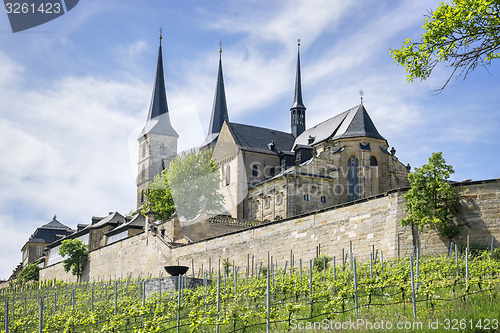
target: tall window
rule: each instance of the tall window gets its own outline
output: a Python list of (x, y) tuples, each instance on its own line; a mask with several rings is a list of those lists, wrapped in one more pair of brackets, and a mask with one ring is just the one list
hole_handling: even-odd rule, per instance
[(371, 156), (370, 159), (370, 166), (376, 166), (378, 165), (377, 158), (375, 156)]
[(145, 180), (146, 176), (145, 166), (143, 165), (142, 164), (142, 168), (141, 175), (142, 179)]
[(358, 167), (358, 163), (359, 165), (358, 159), (353, 155), (349, 157), (348, 164), (348, 201), (358, 200), (359, 196), (359, 188)]
[(226, 186), (230, 184), (230, 166), (228, 165), (227, 164), (225, 172), (225, 176)]
[(258, 166), (257, 164), (253, 164), (252, 167), (252, 177), (257, 177), (258, 175)]
[(275, 169), (276, 168), (272, 167), (270, 169), (270, 177), (274, 177), (275, 175)]
[(41, 251), (43, 251), (43, 247), (42, 246), (38, 246), (37, 249), (37, 256), (42, 256), (43, 252)]

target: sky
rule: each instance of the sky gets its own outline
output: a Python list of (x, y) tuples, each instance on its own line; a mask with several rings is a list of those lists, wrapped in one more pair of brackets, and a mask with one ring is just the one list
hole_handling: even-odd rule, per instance
[(478, 68), (465, 80), (454, 78), (442, 93), (435, 93), (449, 76), (450, 69), (444, 66), (437, 68), (428, 81), (407, 83), (404, 68), (393, 63), (388, 49), (400, 47), (403, 40), (421, 36), (424, 15), (437, 7), (439, 1), (423, 0), (350, 0), (266, 1), (262, 0), (192, 1), (151, 0), (147, 1), (115, 0), (82, 0), (73, 10), (50, 22), (22, 32), (12, 33), (6, 13), (0, 13), (0, 279), (7, 279), (21, 260), (21, 249), (34, 231), (57, 215), (59, 221), (73, 228), (79, 223), (90, 223), (92, 216), (106, 216), (111, 210), (126, 214), (136, 207), (137, 137), (146, 119), (152, 90), (161, 28), (167, 97), (172, 125), (179, 134), (179, 151), (198, 146), (206, 135), (213, 102), (221, 41), (225, 85), (230, 121), (289, 131), (297, 51), (297, 39), (301, 39), (302, 89), (307, 128), (361, 103), (359, 90), (364, 92), (364, 105), (378, 129), (403, 163), (416, 167), (425, 164), (433, 152), (440, 152), (455, 169), (454, 180), (499, 178), (498, 130), (500, 123), (498, 84), (500, 68), (497, 62), (486, 69)]

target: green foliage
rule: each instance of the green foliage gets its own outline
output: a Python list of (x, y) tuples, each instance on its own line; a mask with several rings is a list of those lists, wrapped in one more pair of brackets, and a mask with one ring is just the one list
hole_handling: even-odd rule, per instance
[(161, 175), (156, 176), (153, 181), (149, 186), (149, 190), (146, 194), (148, 199), (148, 203), (144, 205), (142, 214), (149, 210), (149, 203), (151, 203), (154, 212), (156, 220), (167, 220), (177, 210), (178, 215), (186, 218), (191, 219), (197, 216), (201, 209), (212, 211), (217, 211), (221, 210), (223, 202), (223, 196), (218, 192), (221, 181), (219, 171), (216, 165), (212, 160), (210, 151), (197, 151), (192, 150), (188, 153), (183, 153), (175, 158), (170, 164), (168, 171), (164, 170)]
[(169, 187), (179, 215), (189, 219), (193, 218), (199, 213), (200, 209), (205, 209), (208, 211), (218, 211), (222, 208), (223, 200), (223, 196), (219, 192), (221, 181), (218, 168), (212, 160), (211, 151), (197, 151), (192, 150), (188, 153), (183, 153), (172, 161), (166, 174)]
[[(175, 331), (178, 305), (178, 291), (162, 290), (161, 302), (157, 293), (147, 297), (143, 303), (142, 293), (143, 279), (75, 284), (66, 284), (54, 281), (42, 281), (39, 286), (26, 285), (22, 287), (2, 289), (2, 296), (9, 300), (9, 332), (38, 332), (39, 310), (39, 299), (43, 299), (43, 332), (160, 332)], [(354, 277), (349, 268), (344, 271), (338, 266), (335, 277), (331, 267), (325, 272), (312, 271), (312, 295), (309, 290), (309, 275), (307, 270), (303, 270), (301, 280), (298, 270), (284, 272), (278, 269), (270, 280), (271, 305), (270, 312), (272, 331), (281, 332), (294, 330), (292, 320), (304, 320), (318, 323), (326, 318), (341, 322), (363, 318), (381, 319), (395, 323), (412, 317), (410, 263), (408, 257), (400, 260), (388, 260), (384, 262), (384, 270), (379, 260), (373, 264), (373, 277), (370, 277), (370, 264), (366, 262), (357, 264), (357, 292), (359, 308), (359, 317), (354, 310)], [(472, 320), (475, 326), (480, 320), (497, 318), (500, 311), (500, 262), (489, 259), (490, 251), (483, 251), (473, 258), (469, 257), (469, 280), (465, 281), (465, 258), (460, 255), (457, 264), (454, 258), (420, 256), (416, 301), (418, 321), (424, 322), (454, 318)], [(220, 332), (264, 332), (267, 317), (266, 300), (266, 278), (262, 276), (246, 280), (241, 273), (237, 278), (237, 291), (232, 276), (227, 276), (227, 283), (220, 286), (220, 311), (217, 313), (217, 276), (206, 286), (184, 289), (180, 303), (181, 332), (215, 332), (215, 324), (220, 324)], [(4, 313), (4, 301), (0, 305), (0, 313)], [(461, 277), (455, 277), (457, 266)], [(463, 331), (475, 331), (468, 326)], [(117, 307), (115, 315), (115, 295), (117, 299)]]
[(452, 73), (441, 89), (445, 87), (458, 70), (458, 76), (462, 75), (466, 76), (478, 66), (490, 65), (492, 60), (500, 57), (500, 2), (496, 0), (453, 0), (448, 3), (442, 3), (426, 18), (423, 26), (424, 32), (419, 42), (415, 42), (410, 39), (405, 40), (401, 49), (389, 50), (395, 62), (406, 67), (408, 82), (417, 79), (426, 80), (438, 63), (444, 63), (452, 68)]
[(233, 266), (228, 259), (223, 259), (222, 264), (223, 270), (225, 271), (226, 275), (229, 275), (230, 273), (231, 267)]
[(452, 238), (460, 233), (462, 227), (455, 221), (458, 214), (458, 201), (456, 192), (448, 181), (450, 175), (454, 173), (452, 166), (446, 164), (441, 152), (437, 153), (433, 153), (429, 159), (429, 163), (424, 165), (408, 175), (411, 188), (404, 196), (406, 202), (406, 206), (405, 210), (406, 216), (401, 223), (403, 225), (415, 225), (422, 231), (426, 226), (436, 231), (443, 237)]
[(62, 243), (59, 249), (59, 253), (62, 257), (67, 256), (63, 263), (64, 269), (67, 273), (70, 269), (72, 274), (80, 278), (83, 272), (86, 263), (88, 259), (88, 250), (87, 246), (81, 240), (77, 239), (67, 239), (62, 241)]
[(20, 273), (17, 279), (20, 283), (24, 283), (30, 281), (38, 281), (39, 279), (39, 272), (40, 268), (37, 264), (33, 263), (32, 263), (23, 268), (23, 269)]
[(169, 219), (175, 211), (175, 205), (168, 184), (166, 172), (164, 169), (161, 174), (154, 177), (153, 181), (149, 185), (149, 190), (146, 194), (148, 202), (143, 208), (143, 215), (149, 210), (149, 203), (151, 203), (152, 209), (155, 213), (155, 220), (163, 221)]
[(321, 255), (317, 257), (314, 262), (314, 269), (319, 272), (320, 272), (324, 270), (324, 266), (326, 266), (327, 270), (329, 267), (329, 263), (332, 259), (331, 257), (323, 255)]

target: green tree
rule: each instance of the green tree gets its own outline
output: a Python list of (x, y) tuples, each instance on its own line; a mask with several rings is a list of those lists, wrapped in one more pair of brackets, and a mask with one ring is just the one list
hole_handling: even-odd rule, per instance
[(79, 282), (80, 281), (86, 263), (88, 259), (88, 246), (78, 239), (67, 239), (62, 241), (62, 243), (59, 249), (59, 253), (62, 257), (67, 256), (67, 257), (63, 262), (63, 267), (66, 272), (70, 270), (73, 275), (77, 276)]
[(149, 203), (151, 203), (157, 219), (166, 219), (171, 216), (175, 208), (179, 216), (192, 219), (203, 209), (210, 211), (218, 211), (222, 208), (223, 198), (219, 191), (221, 180), (217, 165), (212, 160), (210, 151), (197, 151), (192, 150), (187, 153), (183, 153), (175, 158), (170, 164), (168, 171), (164, 172), (151, 183), (149, 193), (147, 194), (148, 202), (143, 209), (143, 213), (149, 209)]
[(426, 17), (423, 27), (425, 31), (419, 41), (415, 42), (410, 38), (404, 41), (401, 49), (389, 50), (395, 62), (406, 67), (408, 82), (417, 79), (426, 80), (438, 63), (443, 63), (452, 68), (452, 72), (441, 88), (441, 91), (447, 85), (452, 77), (466, 76), (478, 66), (490, 65), (492, 60), (500, 57), (500, 0), (453, 0), (449, 3), (442, 3)]
[(148, 202), (143, 208), (143, 215), (149, 210), (149, 203), (151, 203), (152, 209), (155, 213), (155, 219), (161, 221), (169, 219), (175, 211), (175, 204), (172, 197), (168, 183), (166, 174), (166, 170), (163, 170), (161, 174), (154, 177), (153, 182), (149, 183), (149, 188), (146, 195)]
[(23, 268), (18, 277), (18, 282), (23, 283), (30, 281), (38, 281), (39, 279), (39, 272), (40, 268), (37, 264), (33, 263), (32, 263)]
[(406, 216), (400, 224), (415, 226), (421, 231), (427, 227), (437, 231), (440, 236), (449, 238), (450, 240), (461, 232), (461, 226), (457, 223), (456, 218), (458, 215), (458, 201), (456, 192), (448, 180), (450, 175), (454, 173), (452, 166), (446, 164), (441, 152), (433, 153), (429, 159), (429, 163), (424, 165), (408, 175), (408, 177), (411, 187), (404, 197), (406, 201), (406, 206), (405, 210)]

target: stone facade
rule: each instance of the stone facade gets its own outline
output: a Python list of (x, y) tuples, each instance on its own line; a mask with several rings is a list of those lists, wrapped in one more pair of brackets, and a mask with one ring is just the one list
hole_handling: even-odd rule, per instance
[(153, 181), (154, 177), (158, 175), (164, 170), (168, 169), (170, 162), (177, 156), (177, 137), (167, 135), (163, 135), (154, 133), (150, 133), (139, 138), (139, 154), (138, 165), (137, 188), (137, 208), (141, 207), (147, 200), (144, 193), (148, 188), (149, 183)]
[[(368, 198), (288, 219), (196, 242), (182, 246), (172, 247), (156, 233), (142, 233), (90, 252), (90, 261), (83, 277), (84, 281), (122, 277), (159, 276), (163, 273), (163, 267), (167, 265), (193, 265), (196, 273), (201, 267), (205, 269), (217, 267), (219, 261), (225, 258), (239, 266), (246, 267), (249, 261), (254, 263), (254, 269), (261, 262), (267, 262), (268, 251), (282, 268), (286, 261), (290, 262), (292, 253), (296, 266), (299, 259), (307, 260), (315, 257), (317, 247), (321, 246), (321, 253), (331, 256), (336, 256), (338, 265), (342, 262), (342, 254), (348, 254), (352, 245), (353, 255), (361, 260), (368, 259), (372, 249), (383, 251), (385, 259), (409, 255), (413, 250), (413, 238), (411, 228), (401, 226), (400, 222), (404, 215), (404, 190), (395, 190)], [(495, 247), (500, 246), (500, 180), (458, 183), (455, 188), (460, 192), (461, 221), (467, 225), (460, 237), (456, 241), (463, 246), (469, 234), (471, 246), (489, 246), (491, 239), (495, 239)], [(435, 232), (428, 232), (418, 235), (421, 251), (425, 254), (439, 254), (446, 253), (450, 241), (438, 237)], [(41, 280), (54, 279), (75, 281), (74, 277), (62, 270), (62, 262), (40, 270)]]
[(312, 159), (284, 171), (264, 182), (249, 189), (246, 206), (248, 218), (266, 221), (273, 221), (323, 209), (347, 202), (372, 196), (394, 189), (403, 188), (409, 185), (407, 178), (409, 170), (392, 154), (387, 152), (388, 146), (384, 140), (362, 137), (323, 142), (316, 146)]

